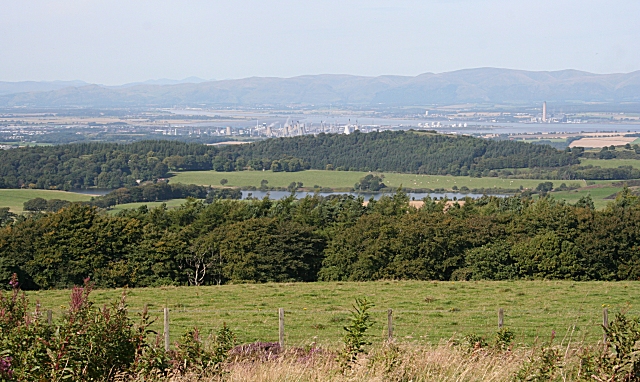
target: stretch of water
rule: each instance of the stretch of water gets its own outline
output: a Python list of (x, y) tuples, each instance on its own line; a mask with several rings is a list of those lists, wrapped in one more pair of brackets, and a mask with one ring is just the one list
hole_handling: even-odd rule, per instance
[[(460, 193), (407, 193), (411, 199), (420, 200), (428, 196), (432, 198), (440, 199), (445, 197), (450, 200), (455, 198), (462, 199), (466, 197), (478, 198), (483, 195), (471, 193), (466, 194)], [(255, 198), (262, 199), (267, 196), (273, 200), (278, 200), (289, 196), (291, 193), (287, 191), (242, 191), (242, 199)], [(318, 195), (325, 197), (332, 195), (338, 195), (349, 194), (357, 197), (361, 196), (366, 200), (374, 199), (378, 200), (384, 195), (390, 196), (394, 193), (366, 193), (344, 192), (319, 192)], [(72, 192), (96, 196), (102, 196), (112, 191), (108, 189), (81, 189), (79, 190), (72, 190)], [(300, 191), (295, 193), (296, 198), (303, 198), (307, 196), (317, 194), (313, 192)]]
[[(477, 198), (481, 197), (483, 195), (481, 194), (444, 193), (407, 193), (411, 199), (420, 200), (428, 196), (432, 198), (440, 199), (441, 198), (454, 199), (452, 198), (462, 199), (466, 197)], [(267, 196), (271, 199), (278, 200), (289, 196), (292, 193), (285, 191), (242, 191), (242, 198), (246, 199), (250, 197), (261, 199)], [(321, 192), (317, 194), (321, 196), (340, 195), (346, 194), (356, 196), (356, 197), (361, 196), (366, 200), (370, 200), (372, 198), (375, 200), (379, 200), (383, 195), (392, 196), (394, 193), (366, 193), (344, 192)], [(302, 191), (295, 194), (296, 198), (303, 198), (309, 195), (314, 195), (314, 192), (306, 192)]]
[(471, 134), (520, 134), (541, 132), (545, 133), (552, 132), (556, 133), (609, 132), (640, 133), (640, 124), (620, 123), (520, 123), (482, 122), (468, 121), (468, 128), (460, 127), (450, 127), (453, 123), (457, 125), (460, 121), (439, 120), (400, 119), (390, 118), (374, 118), (355, 115), (333, 115), (329, 116), (320, 114), (285, 114), (281, 115), (253, 113), (229, 112), (216, 111), (214, 112), (194, 110), (172, 110), (175, 114), (188, 115), (219, 115), (223, 117), (239, 117), (243, 119), (214, 122), (194, 122), (192, 126), (203, 126), (245, 128), (256, 126), (256, 122), (262, 123), (273, 124), (277, 127), (288, 122), (293, 123), (297, 122), (317, 125), (321, 123), (343, 125), (349, 123), (363, 125), (391, 127), (395, 129), (401, 129), (418, 128), (418, 123), (425, 123), (440, 122), (441, 127), (428, 127), (441, 132), (448, 133), (453, 132)]

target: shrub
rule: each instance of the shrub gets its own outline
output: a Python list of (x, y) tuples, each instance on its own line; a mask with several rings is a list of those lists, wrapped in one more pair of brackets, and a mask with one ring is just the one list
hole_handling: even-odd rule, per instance
[(487, 348), (488, 344), (487, 340), (482, 336), (475, 334), (471, 333), (473, 334), (466, 335), (463, 340), (464, 344), (471, 350), (475, 350), (483, 348)]
[(181, 336), (181, 340), (177, 344), (177, 349), (172, 354), (173, 358), (171, 362), (175, 370), (183, 373), (187, 372), (208, 373), (214, 373), (219, 371), (219, 366), (227, 359), (229, 352), (235, 345), (235, 334), (224, 324), (222, 328), (213, 336), (213, 341), (208, 346), (201, 340), (199, 330), (196, 328), (190, 330)]
[(515, 338), (514, 332), (506, 328), (502, 328), (496, 333), (495, 340), (495, 346), (497, 349), (504, 350), (510, 349), (512, 345)]
[(629, 317), (625, 314), (621, 313), (617, 313), (608, 327), (602, 327), (608, 338), (608, 346), (604, 355), (600, 357), (598, 367), (601, 380), (614, 381), (640, 381), (640, 319), (636, 317)]
[[(129, 376), (149, 376), (168, 375), (173, 364), (175, 373), (196, 369), (203, 372), (217, 371), (220, 364), (226, 360), (229, 350), (235, 345), (235, 335), (225, 326), (216, 333), (210, 347), (206, 348), (199, 338), (199, 333), (195, 329), (186, 333), (176, 351), (166, 354), (162, 346), (160, 336), (149, 329), (152, 322), (145, 308), (138, 323), (129, 318), (124, 292), (121, 300), (97, 310), (89, 298), (93, 286), (87, 278), (83, 287), (73, 287), (68, 310), (59, 322), (49, 325), (38, 310), (30, 314), (28, 300), (20, 290), (15, 273), (10, 282), (12, 289), (8, 294), (0, 293), (0, 361), (0, 381), (28, 381), (61, 380), (76, 381), (125, 379)], [(149, 335), (155, 335), (155, 342), (148, 342)]]
[(558, 372), (560, 368), (560, 363), (561, 357), (558, 348), (551, 346), (555, 337), (555, 333), (554, 331), (548, 344), (543, 344), (539, 351), (534, 351), (527, 361), (522, 366), (515, 376), (513, 381), (522, 382), (539, 382), (555, 380), (558, 376)]
[(370, 316), (369, 310), (374, 305), (365, 298), (356, 298), (351, 315), (352, 315), (350, 324), (344, 327), (345, 333), (343, 340), (345, 346), (342, 357), (346, 363), (350, 363), (354, 361), (360, 353), (365, 353), (365, 346), (371, 343), (366, 340), (366, 331), (374, 324)]

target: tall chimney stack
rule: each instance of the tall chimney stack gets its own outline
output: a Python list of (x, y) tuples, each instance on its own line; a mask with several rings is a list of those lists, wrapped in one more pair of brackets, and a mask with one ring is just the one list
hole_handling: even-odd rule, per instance
[(547, 108), (546, 101), (543, 102), (542, 117), (542, 122), (547, 122)]

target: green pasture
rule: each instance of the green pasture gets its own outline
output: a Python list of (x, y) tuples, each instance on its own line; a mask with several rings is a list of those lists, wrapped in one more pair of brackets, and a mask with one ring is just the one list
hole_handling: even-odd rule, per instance
[(0, 189), (0, 207), (9, 207), (11, 212), (18, 213), (23, 212), (23, 204), (27, 201), (36, 198), (68, 200), (72, 202), (83, 201), (89, 201), (92, 196), (90, 195), (76, 193), (63, 191), (51, 190), (21, 189)]
[(551, 194), (555, 199), (564, 200), (569, 203), (575, 203), (582, 197), (590, 195), (595, 204), (596, 209), (602, 209), (613, 200), (611, 199), (603, 199), (622, 190), (622, 187), (603, 186), (603, 187), (584, 188), (568, 191), (562, 191), (552, 192)]
[[(640, 282), (513, 281), (453, 282), (418, 281), (381, 281), (377, 282), (341, 282), (248, 284), (195, 287), (166, 287), (131, 289), (126, 291), (129, 308), (134, 318), (146, 304), (153, 317), (158, 318), (152, 327), (161, 333), (162, 307), (170, 307), (170, 331), (172, 339), (176, 339), (189, 328), (196, 326), (205, 335), (225, 323), (236, 332), (239, 342), (278, 341), (278, 308), (285, 308), (285, 331), (287, 344), (303, 345), (315, 342), (323, 346), (338, 347), (344, 325), (348, 323), (349, 312), (356, 297), (368, 297), (375, 305), (371, 314), (376, 323), (370, 331), (373, 340), (382, 340), (385, 334), (388, 309), (393, 309), (395, 336), (402, 341), (409, 342), (436, 343), (443, 339), (459, 338), (472, 333), (492, 337), (497, 329), (498, 308), (504, 308), (504, 325), (516, 333), (516, 342), (529, 344), (549, 339), (553, 330), (560, 341), (583, 341), (594, 343), (602, 338), (601, 324), (603, 308), (608, 307), (611, 318), (618, 310), (626, 310), (633, 314), (640, 313), (636, 304), (640, 289)], [(54, 319), (59, 318), (68, 305), (70, 290), (48, 290), (27, 293), (31, 303), (40, 302), (41, 310), (53, 309)], [(98, 307), (120, 300), (122, 289), (94, 290), (92, 299)]]
[(113, 206), (109, 211), (112, 213), (116, 213), (126, 209), (136, 209), (141, 206), (146, 205), (149, 209), (159, 207), (163, 204), (166, 204), (167, 208), (173, 208), (178, 207), (185, 203), (187, 199), (171, 199), (171, 200), (160, 202), (141, 202), (121, 204)]
[[(171, 182), (177, 183), (220, 186), (220, 179), (228, 179), (227, 187), (243, 187), (250, 186), (259, 187), (263, 179), (268, 181), (268, 187), (286, 187), (292, 182), (302, 182), (304, 187), (310, 188), (314, 186), (327, 187), (335, 189), (343, 189), (352, 188), (358, 181), (369, 173), (365, 172), (310, 170), (298, 172), (248, 171), (230, 172), (202, 171), (190, 171), (174, 173)], [(544, 180), (518, 179), (507, 179), (487, 177), (481, 178), (462, 176), (421, 175), (413, 174), (391, 173), (382, 173), (384, 183), (389, 187), (395, 188), (401, 185), (410, 188), (428, 188), (432, 189), (441, 188), (450, 190), (454, 186), (460, 187), (465, 186), (471, 189), (476, 188), (519, 188), (522, 184), (523, 188), (534, 188)]]
[(594, 167), (609, 168), (617, 168), (621, 166), (631, 166), (635, 168), (640, 168), (640, 160), (632, 159), (611, 159), (607, 160), (595, 159), (581, 159), (580, 164), (583, 165), (593, 165)]

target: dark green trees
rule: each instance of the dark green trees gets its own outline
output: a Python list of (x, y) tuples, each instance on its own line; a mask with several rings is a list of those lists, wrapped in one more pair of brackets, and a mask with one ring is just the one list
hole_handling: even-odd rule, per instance
[(91, 277), (99, 287), (216, 284), (223, 283), (334, 280), (417, 279), (421, 280), (520, 279), (633, 280), (640, 278), (640, 199), (627, 188), (604, 210), (595, 210), (588, 199), (571, 205), (550, 198), (484, 197), (477, 200), (466, 199), (464, 205), (444, 205), (443, 201), (427, 200), (420, 210), (410, 207), (408, 198), (401, 192), (364, 205), (364, 199), (346, 195), (326, 197), (310, 196), (297, 200), (292, 196), (276, 201), (267, 199), (243, 201), (212, 199), (210, 204), (192, 199), (176, 209), (142, 207), (121, 212), (116, 217), (89, 205), (72, 204), (54, 212), (35, 213), (17, 217), (6, 212), (0, 232), (0, 284), (7, 285), (11, 274), (17, 273), (26, 289), (69, 287)]
[(373, 174), (369, 174), (362, 178), (361, 178), (359, 182), (354, 185), (354, 189), (357, 191), (378, 191), (386, 187), (381, 177)]
[(222, 239), (219, 244), (220, 257), (223, 263), (222, 273), (226, 281), (280, 282), (289, 281), (315, 281), (320, 268), (324, 246), (324, 241), (309, 227), (287, 221), (281, 221), (271, 218), (257, 218), (219, 228), (216, 232)]

